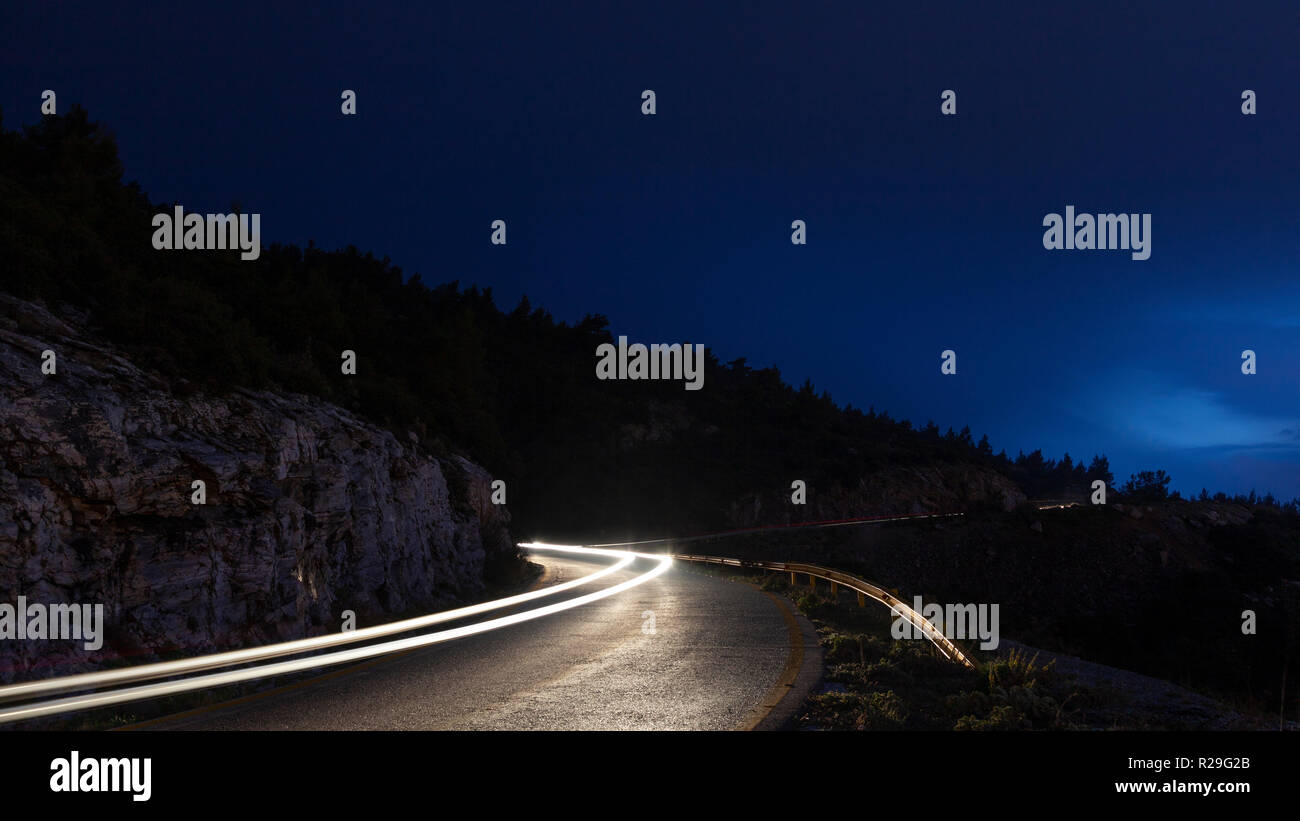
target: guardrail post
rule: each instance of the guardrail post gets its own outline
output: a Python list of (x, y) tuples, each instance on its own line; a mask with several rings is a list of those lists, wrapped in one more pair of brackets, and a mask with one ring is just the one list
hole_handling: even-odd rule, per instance
[(810, 589), (815, 590), (816, 588), (816, 577), (810, 573), (809, 576), (810, 585)]
[(835, 581), (831, 581), (830, 586), (830, 593), (833, 598), (838, 595), (838, 586)]
[(797, 582), (796, 573), (792, 570), (790, 573), (790, 582), (792, 586), (797, 586)]
[(857, 597), (858, 607), (864, 607), (866, 603), (865, 600), (865, 596), (862, 592), (858, 592)]

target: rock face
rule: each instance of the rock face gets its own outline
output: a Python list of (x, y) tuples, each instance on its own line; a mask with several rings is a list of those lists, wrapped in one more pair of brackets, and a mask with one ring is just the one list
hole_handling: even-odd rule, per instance
[(731, 507), (730, 520), (738, 527), (752, 526), (771, 521), (786, 522), (827, 520), (865, 515), (940, 513), (958, 511), (980, 506), (1010, 511), (1027, 500), (1024, 493), (1010, 480), (991, 470), (971, 465), (944, 463), (932, 463), (915, 466), (888, 466), (865, 471), (854, 485), (810, 486), (805, 507), (791, 506), (789, 492), (747, 497)]
[[(225, 396), (178, 396), (113, 350), (93, 342), (79, 317), (58, 318), (39, 306), (0, 295), (0, 602), (104, 604), (106, 641), (99, 652), (84, 651), (81, 641), (0, 640), (0, 682), (86, 671), (118, 658), (134, 662), (248, 646), (339, 630), (344, 610), (354, 611), (360, 627), (418, 609), (435, 610), (483, 590), (485, 568), (516, 561), (505, 509), (491, 504), (488, 472), (460, 457), (439, 458), (331, 404), (301, 396), (239, 391)], [(57, 374), (41, 373), (44, 350), (57, 354)], [(206, 505), (192, 504), (195, 480), (206, 483)]]

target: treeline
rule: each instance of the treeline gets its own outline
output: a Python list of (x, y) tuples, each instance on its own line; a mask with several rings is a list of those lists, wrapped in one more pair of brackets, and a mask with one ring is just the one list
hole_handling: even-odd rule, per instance
[[(1112, 481), (1104, 455), (1084, 462), (1046, 460), (1040, 451), (1010, 459), (965, 429), (941, 435), (933, 423), (919, 429), (886, 414), (840, 406), (807, 383), (795, 390), (773, 368), (753, 369), (742, 359), (723, 364), (708, 354), (706, 390), (684, 392), (680, 382), (599, 382), (594, 378), (595, 348), (612, 338), (606, 318), (595, 314), (571, 325), (524, 301), (509, 312), (496, 307), (490, 291), (451, 283), (432, 287), (371, 253), (272, 244), (254, 261), (241, 261), (237, 251), (154, 251), (151, 216), (175, 204), (153, 204), (135, 183), (125, 184), (115, 139), (78, 107), (18, 132), (0, 130), (0, 286), (19, 297), (85, 309), (100, 333), (170, 380), (177, 391), (275, 387), (323, 397), (401, 433), (415, 432), (431, 450), (463, 452), (508, 482), (508, 498), (520, 536), (575, 529), (585, 523), (620, 526), (669, 526), (718, 526), (728, 505), (744, 493), (789, 483), (789, 477), (848, 484), (876, 466), (929, 460), (982, 464), (1006, 474), (1034, 498), (1085, 492), (1094, 477)], [(344, 349), (358, 354), (356, 376), (342, 376), (339, 368)], [(187, 210), (224, 211), (226, 206), (190, 204)]]

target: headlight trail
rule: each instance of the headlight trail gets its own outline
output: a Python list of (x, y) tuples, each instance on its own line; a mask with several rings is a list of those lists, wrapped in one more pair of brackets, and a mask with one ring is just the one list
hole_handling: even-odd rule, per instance
[(595, 548), (612, 547), (627, 547), (656, 544), (675, 544), (783, 530), (816, 529), (868, 524), (880, 524), (900, 521), (954, 517), (966, 515), (960, 511), (947, 513), (928, 513), (893, 515), (882, 515), (844, 519), (815, 521), (759, 526), (674, 537), (668, 537), (616, 543), (603, 543), (590, 546)]
[[(487, 621), (422, 635), (300, 659), (261, 665), (243, 669), (69, 697), (0, 709), (0, 724), (30, 719), (69, 711), (93, 708), (131, 701), (148, 699), (351, 662), (396, 652), (428, 646), (490, 631), (571, 609), (612, 596), (645, 583), (661, 575), (671, 567), (673, 560), (669, 555), (633, 554), (621, 551), (535, 543), (523, 546), (539, 550), (602, 555), (627, 559), (624, 563), (606, 571), (620, 569), (636, 558), (649, 558), (659, 562), (654, 568), (633, 578), (607, 588), (570, 599)], [(584, 582), (591, 580), (589, 576), (575, 581)]]
[(591, 583), (626, 568), (637, 557), (633, 554), (616, 551), (604, 551), (601, 555), (618, 558), (614, 564), (578, 579), (512, 596), (432, 614), (351, 631), (184, 659), (8, 685), (0, 688), (0, 703), (78, 690), (92, 689), (202, 671), (332, 647), (405, 632), (476, 615), (563, 592)]

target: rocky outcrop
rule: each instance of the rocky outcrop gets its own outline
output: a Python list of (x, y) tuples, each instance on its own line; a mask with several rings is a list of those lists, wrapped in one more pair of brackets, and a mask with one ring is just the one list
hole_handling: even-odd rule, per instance
[[(93, 654), (72, 641), (0, 641), (0, 681), (84, 671), (121, 657), (136, 661), (253, 645), (340, 629), (343, 611), (354, 611), (361, 626), (414, 610), (439, 608), (483, 590), (485, 568), (516, 561), (504, 508), (491, 505), (488, 472), (462, 458), (430, 456), (411, 435), (406, 441), (319, 399), (266, 392), (179, 396), (110, 347), (93, 341), (78, 316), (57, 317), (42, 307), (0, 295), (0, 602), (104, 604), (106, 627), (104, 648)], [(42, 373), (42, 352), (55, 352), (56, 373)], [(206, 504), (193, 504), (194, 481), (205, 482)]]
[(1010, 511), (1026, 501), (1025, 495), (1015, 483), (993, 470), (964, 463), (934, 462), (915, 465), (890, 465), (865, 469), (857, 482), (852, 485), (809, 483), (805, 506), (791, 506), (789, 493), (750, 496), (732, 506), (729, 519), (735, 526), (744, 527), (774, 522), (822, 521), (868, 515), (898, 515), (963, 511), (975, 508), (989, 508)]

